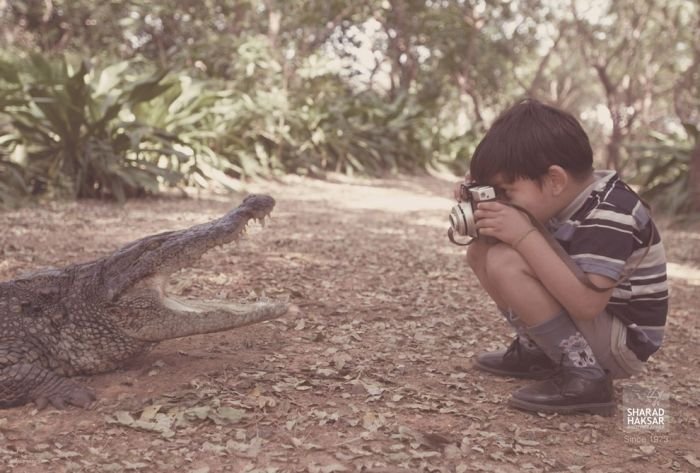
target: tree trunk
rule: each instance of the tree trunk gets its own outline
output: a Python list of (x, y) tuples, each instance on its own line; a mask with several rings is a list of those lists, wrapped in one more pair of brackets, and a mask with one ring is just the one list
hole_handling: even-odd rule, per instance
[(689, 182), (689, 193), (691, 210), (694, 212), (700, 212), (700, 138), (695, 142), (695, 146), (691, 153), (690, 159)]
[(607, 150), (606, 163), (606, 168), (615, 170), (616, 172), (620, 172), (620, 150), (623, 139), (622, 131), (619, 122), (618, 124), (613, 117), (613, 128), (608, 142), (606, 146)]
[[(391, 8), (387, 15), (386, 23), (384, 26), (388, 36), (388, 48), (387, 53), (390, 58), (392, 71), (391, 90), (391, 94), (392, 98), (396, 98), (400, 93), (409, 91), (417, 74), (418, 68), (418, 62), (412, 50), (412, 28), (405, 11), (406, 6), (403, 2), (395, 0), (390, 0)], [(393, 30), (393, 34), (389, 34), (390, 30)]]

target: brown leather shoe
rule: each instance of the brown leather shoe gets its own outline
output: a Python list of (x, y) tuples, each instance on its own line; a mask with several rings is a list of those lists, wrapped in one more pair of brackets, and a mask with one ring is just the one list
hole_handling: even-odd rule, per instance
[(495, 352), (484, 353), (478, 356), (475, 365), (479, 369), (484, 371), (502, 376), (519, 378), (536, 379), (544, 379), (553, 375), (556, 371), (556, 364), (541, 351), (535, 351), (523, 349), (517, 336), (508, 349)]
[(613, 392), (612, 378), (607, 372), (593, 379), (581, 376), (580, 371), (574, 368), (561, 368), (558, 373), (549, 379), (529, 385), (513, 392), (509, 405), (524, 410), (538, 412), (567, 414), (586, 412), (607, 416), (613, 415), (616, 409)]

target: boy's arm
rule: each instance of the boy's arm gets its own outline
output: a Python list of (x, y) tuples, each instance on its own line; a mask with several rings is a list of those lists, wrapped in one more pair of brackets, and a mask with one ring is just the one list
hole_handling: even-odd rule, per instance
[(534, 275), (560, 303), (572, 317), (587, 320), (593, 319), (603, 312), (609, 301), (616, 282), (610, 278), (597, 274), (587, 273), (588, 277), (593, 284), (601, 288), (608, 287), (608, 291), (598, 292), (588, 287), (578, 279), (557, 254), (541, 234), (535, 231), (528, 235), (517, 244), (517, 250), (532, 269)]
[(606, 307), (613, 291), (616, 281), (602, 275), (586, 273), (591, 282), (599, 287), (609, 287), (609, 290), (602, 292), (595, 291), (581, 282), (540, 233), (534, 229), (528, 218), (518, 210), (498, 202), (481, 202), (476, 212), (477, 226), (482, 235), (495, 237), (517, 250), (534, 272), (533, 276), (539, 280), (551, 294), (567, 311), (572, 317), (582, 319), (592, 319), (598, 316)]

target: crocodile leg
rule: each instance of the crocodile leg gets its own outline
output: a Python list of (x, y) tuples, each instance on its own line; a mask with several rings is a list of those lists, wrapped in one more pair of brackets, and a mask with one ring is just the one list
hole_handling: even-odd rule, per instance
[(16, 363), (11, 365), (0, 368), (0, 408), (4, 408), (22, 405), (30, 401), (34, 401), (40, 409), (44, 407), (49, 403), (59, 409), (65, 408), (68, 404), (84, 408), (89, 406), (95, 399), (95, 395), (87, 388), (75, 382), (39, 365), (30, 363)]

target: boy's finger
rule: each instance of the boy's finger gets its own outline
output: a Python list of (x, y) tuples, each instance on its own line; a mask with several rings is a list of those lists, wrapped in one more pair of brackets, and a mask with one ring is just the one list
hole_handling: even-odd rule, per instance
[(502, 203), (498, 202), (491, 201), (489, 202), (482, 202), (478, 203), (477, 208), (481, 210), (494, 211), (502, 209), (503, 205)]
[(480, 235), (485, 236), (495, 236), (494, 233), (494, 228), (490, 226), (480, 226), (477, 223), (477, 227)]
[(476, 225), (477, 228), (480, 229), (489, 228), (493, 228), (497, 223), (497, 219), (486, 217), (479, 217), (481, 218), (477, 218)]

